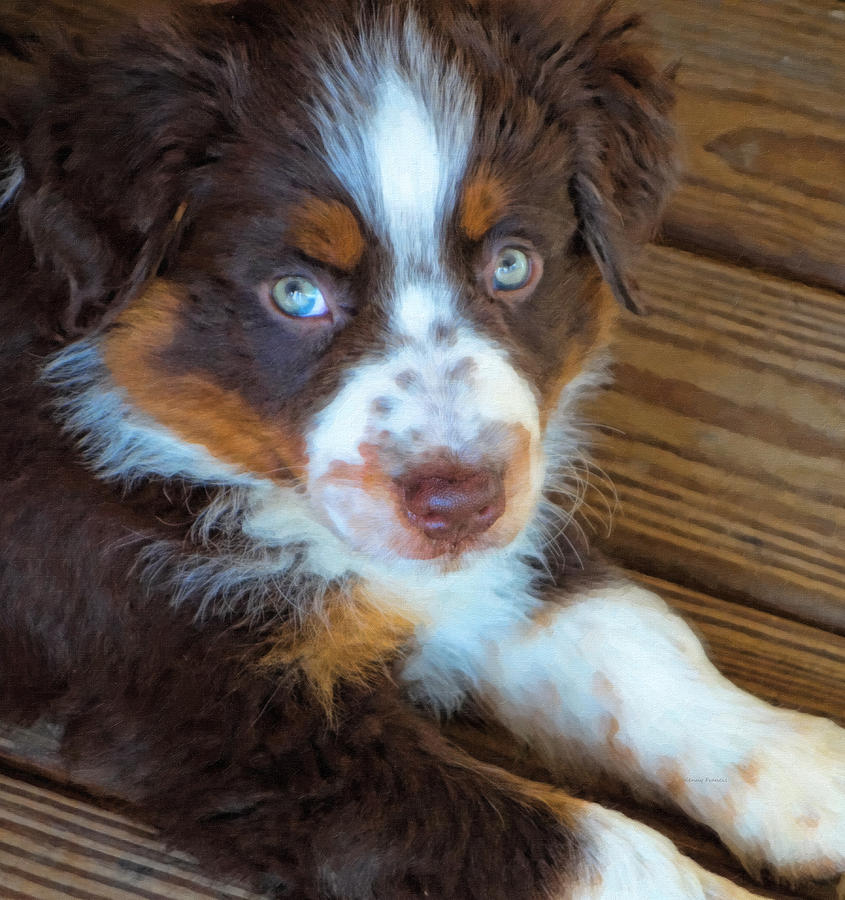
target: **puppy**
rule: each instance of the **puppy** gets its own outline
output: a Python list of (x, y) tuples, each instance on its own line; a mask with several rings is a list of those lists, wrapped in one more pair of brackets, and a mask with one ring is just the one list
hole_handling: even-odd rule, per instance
[(833, 876), (845, 869), (845, 738), (831, 723), (767, 706), (719, 676), (689, 628), (657, 597), (597, 566), (574, 570), (566, 539), (571, 510), (559, 507), (578, 451), (577, 401), (602, 378), (603, 348), (618, 305), (637, 308), (626, 271), (632, 250), (652, 233), (674, 176), (670, 85), (631, 42), (636, 19), (527, 0), (278, 0), (130, 6), (11, 0), (4, 10), (0, 106), (6, 172), (2, 192), (2, 567), (0, 571), (0, 713), (24, 719), (50, 714), (65, 724), (63, 749), (72, 768), (115, 787), (171, 839), (218, 870), (289, 898), (710, 898), (748, 895), (680, 855), (667, 839), (615, 812), (475, 762), (441, 736), (435, 717), (471, 703), (537, 749), (561, 774), (624, 778), (640, 795), (674, 806), (713, 828), (751, 871), (766, 867), (788, 879)]

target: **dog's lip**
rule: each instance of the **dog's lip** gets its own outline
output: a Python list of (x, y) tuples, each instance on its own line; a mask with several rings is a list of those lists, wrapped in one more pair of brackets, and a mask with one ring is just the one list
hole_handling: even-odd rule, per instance
[(427, 545), (437, 551), (432, 558), (439, 558), (458, 559), (464, 556), (469, 552), (484, 549), (490, 545), (490, 541), (474, 535), (466, 535), (456, 540), (444, 540), (420, 536), (422, 541)]

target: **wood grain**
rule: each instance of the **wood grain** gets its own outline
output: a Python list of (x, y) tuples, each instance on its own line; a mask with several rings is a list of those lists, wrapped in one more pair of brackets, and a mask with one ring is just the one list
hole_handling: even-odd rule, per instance
[(190, 858), (165, 848), (152, 829), (110, 810), (60, 792), (42, 784), (32, 784), (0, 772), (0, 895), (3, 899), (58, 900), (77, 898), (84, 900), (226, 900), (257, 900), (257, 894), (207, 878)]
[[(845, 304), (837, 294), (790, 283), (669, 248), (648, 249), (638, 270), (642, 293), (652, 313), (644, 318), (625, 317), (615, 349), (615, 384), (585, 410), (586, 420), (609, 427), (605, 435), (595, 428), (592, 455), (614, 483), (619, 498), (613, 531), (601, 545), (634, 568), (841, 630), (845, 627)], [(592, 498), (593, 508), (601, 509), (601, 499)]]
[(845, 290), (845, 4), (836, 0), (699, 0), (626, 0), (626, 5), (647, 12), (649, 38), (666, 60), (679, 60), (677, 120), (680, 128), (686, 173), (682, 186), (669, 209), (663, 232), (668, 242), (813, 284)]

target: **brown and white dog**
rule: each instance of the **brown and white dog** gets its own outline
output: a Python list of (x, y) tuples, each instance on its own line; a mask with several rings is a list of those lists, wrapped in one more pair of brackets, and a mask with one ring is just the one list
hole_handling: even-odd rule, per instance
[(748, 895), (680, 855), (667, 839), (620, 814), (474, 761), (443, 738), (434, 716), (472, 704), (536, 748), (564, 775), (614, 777), (710, 826), (753, 872), (765, 867), (788, 879), (830, 877), (845, 870), (845, 737), (832, 723), (768, 706), (720, 677), (690, 630), (659, 598), (609, 573), (588, 575), (567, 563), (571, 509), (559, 505), (578, 473), (578, 398), (602, 377), (602, 351), (617, 303), (636, 307), (625, 273), (631, 250), (652, 233), (673, 178), (670, 83), (630, 41), (636, 20), (575, 4), (517, 0), (241, 0), (210, 5), (6, 0), (0, 23), (0, 133), (6, 161), (0, 230), (2, 328), (0, 715), (61, 718), (69, 763), (113, 784), (173, 840), (215, 867), (290, 898), (710, 898)]

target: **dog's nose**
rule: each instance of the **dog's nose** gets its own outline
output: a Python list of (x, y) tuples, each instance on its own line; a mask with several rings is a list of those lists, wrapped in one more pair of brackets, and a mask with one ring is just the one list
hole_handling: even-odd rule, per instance
[(402, 497), (407, 514), (412, 524), (432, 540), (454, 541), (486, 531), (503, 513), (505, 506), (504, 490), (501, 476), (488, 470), (452, 467), (438, 470), (410, 472), (401, 482)]

